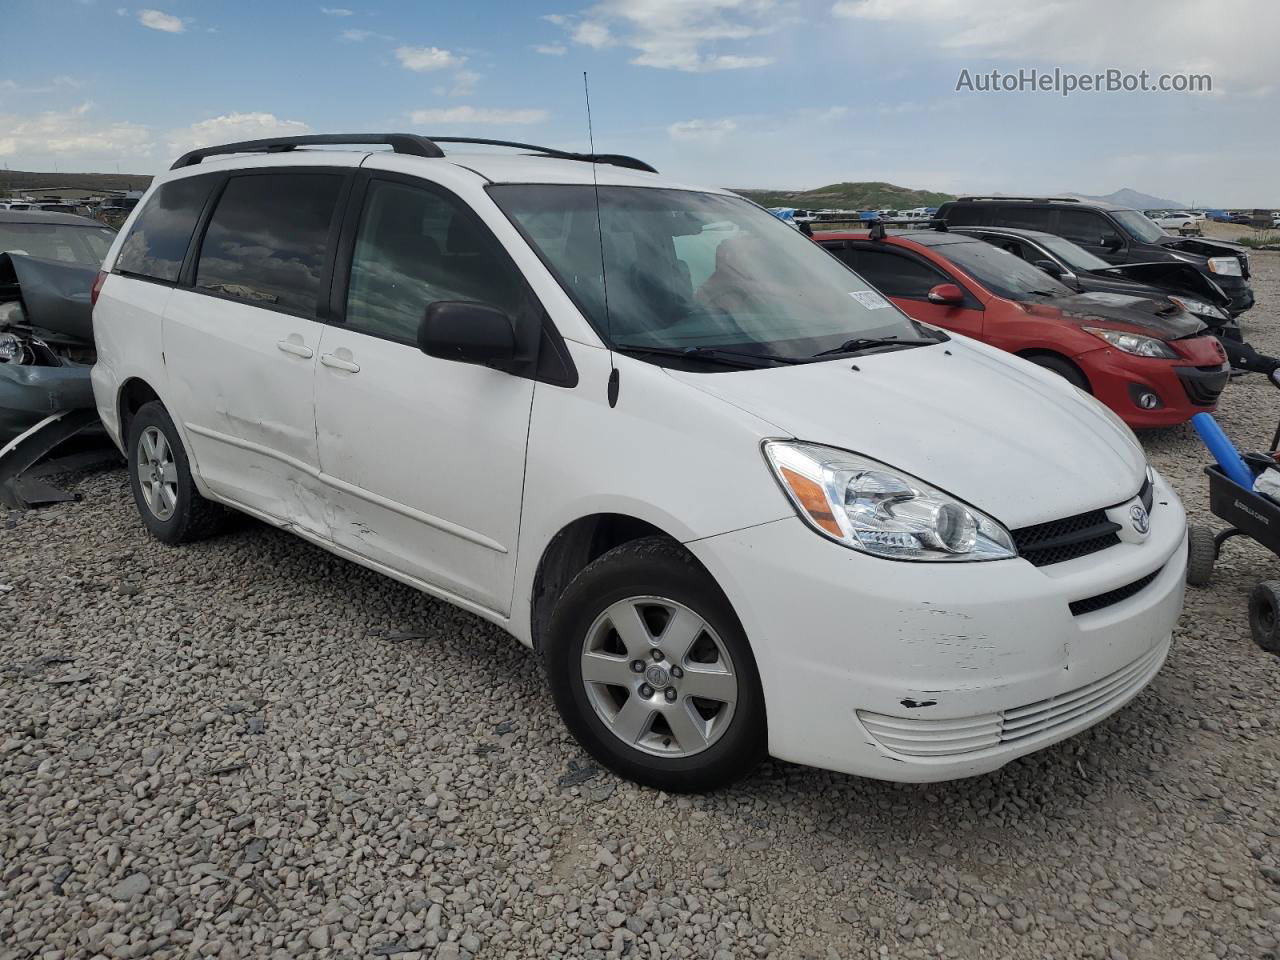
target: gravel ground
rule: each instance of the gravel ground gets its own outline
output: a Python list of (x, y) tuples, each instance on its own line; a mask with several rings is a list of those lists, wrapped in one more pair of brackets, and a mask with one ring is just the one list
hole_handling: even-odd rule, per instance
[[(901, 787), (771, 762), (738, 787), (707, 797), (673, 797), (631, 785), (596, 769), (562, 730), (533, 656), (485, 623), (261, 525), (246, 522), (222, 538), (175, 551), (145, 537), (119, 469), (73, 479), (84, 501), (8, 518), (0, 533), (0, 959), (108, 956), (512, 958), (569, 956), (658, 958), (1007, 957), (1275, 957), (1280, 929), (1280, 826), (1276, 825), (1277, 749), (1273, 704), (1280, 663), (1249, 643), (1244, 599), (1254, 580), (1278, 573), (1275, 559), (1253, 544), (1233, 540), (1211, 588), (1192, 590), (1169, 664), (1136, 702), (1092, 731), (985, 777), (945, 785)], [(1189, 427), (1145, 436), (1151, 458), (1181, 492), (1192, 516), (1208, 522), (1202, 451)], [(1258, 377), (1233, 382), (1221, 408), (1224, 425), (1241, 443), (1263, 445), (1280, 414), (1277, 394)], [(1245, 325), (1258, 346), (1280, 354), (1280, 254), (1254, 255), (1258, 305)]]

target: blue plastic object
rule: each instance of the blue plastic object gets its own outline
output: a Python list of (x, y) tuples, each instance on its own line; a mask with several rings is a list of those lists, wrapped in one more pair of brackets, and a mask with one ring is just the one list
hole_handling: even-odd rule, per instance
[(1192, 416), (1191, 421), (1205, 445), (1213, 455), (1227, 477), (1245, 489), (1252, 490), (1254, 479), (1253, 474), (1225, 433), (1209, 413), (1202, 412)]

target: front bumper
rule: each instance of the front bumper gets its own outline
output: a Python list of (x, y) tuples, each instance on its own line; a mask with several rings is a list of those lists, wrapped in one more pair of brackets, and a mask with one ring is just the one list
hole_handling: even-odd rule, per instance
[(18, 435), (51, 413), (71, 409), (92, 408), (94, 403), (89, 366), (46, 366), (0, 363), (0, 435), (10, 437)]
[[(1229, 379), (1229, 368), (1216, 350), (1201, 357), (1206, 363), (1198, 364), (1195, 358), (1181, 357), (1177, 360), (1132, 356), (1109, 346), (1081, 354), (1073, 358), (1085, 373), (1094, 396), (1117, 414), (1133, 429), (1165, 427), (1184, 423), (1198, 412), (1212, 412)], [(1148, 409), (1139, 406), (1138, 399), (1145, 392), (1152, 392), (1161, 400), (1158, 409)]]
[[(1141, 537), (1127, 522), (1128, 502), (1107, 512), (1125, 520), (1121, 543), (1085, 557), (1039, 568), (1020, 558), (986, 563), (902, 563), (869, 557), (823, 539), (797, 519), (781, 520), (688, 544), (728, 594), (751, 641), (766, 697), (770, 753), (781, 759), (868, 777), (905, 782), (941, 781), (985, 773), (1097, 723), (1137, 694), (1162, 664), (1182, 606), (1186, 556), (1185, 515), (1174, 493), (1157, 477), (1149, 534)], [(945, 732), (962, 728), (978, 738), (956, 750)], [(1081, 602), (1120, 596), (1100, 607)]]

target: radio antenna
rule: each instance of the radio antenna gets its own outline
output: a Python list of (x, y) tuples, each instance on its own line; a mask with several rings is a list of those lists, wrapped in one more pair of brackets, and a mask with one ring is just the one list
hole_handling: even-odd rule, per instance
[(589, 94), (588, 73), (584, 71), (583, 78), (592, 172), (598, 236), (602, 286), (606, 328), (606, 346), (609, 351), (610, 369), (607, 390), (608, 403), (611, 408), (615, 407), (618, 399), (620, 375), (613, 360), (611, 318), (608, 295), (607, 274), (597, 168)]

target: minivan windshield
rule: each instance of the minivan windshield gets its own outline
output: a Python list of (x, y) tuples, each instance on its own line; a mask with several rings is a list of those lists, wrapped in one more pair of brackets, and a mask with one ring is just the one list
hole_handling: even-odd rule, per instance
[(976, 239), (934, 245), (932, 249), (955, 264), (997, 296), (1016, 301), (1048, 297), (1071, 296), (1074, 292), (1043, 271), (1004, 249)]
[(1149, 243), (1156, 243), (1163, 237), (1167, 236), (1166, 232), (1149, 218), (1135, 210), (1111, 210), (1110, 214), (1132, 238), (1140, 242)]
[(592, 185), (513, 184), (490, 186), (490, 195), (523, 233), (602, 338), (614, 346), (667, 351), (720, 351), (786, 360), (809, 359), (855, 341), (935, 342), (943, 337), (909, 319), (833, 256), (765, 211), (740, 198), (693, 191), (640, 187), (599, 186), (599, 209)]

